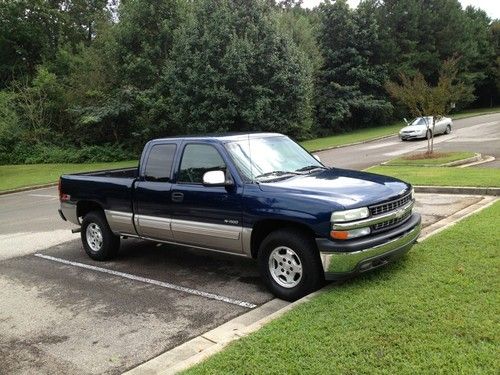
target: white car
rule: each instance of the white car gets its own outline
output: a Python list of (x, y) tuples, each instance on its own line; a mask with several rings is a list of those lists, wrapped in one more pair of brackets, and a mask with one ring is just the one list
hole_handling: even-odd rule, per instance
[[(433, 128), (432, 123), (432, 116), (428, 116), (424, 117), (418, 117), (409, 123), (407, 122), (408, 125), (400, 130), (399, 135), (402, 141), (412, 139), (416, 139), (423, 138), (427, 139), (431, 137)], [(441, 134), (449, 134), (452, 129), (452, 119), (448, 117), (441, 117), (436, 119), (434, 130), (434, 135)]]

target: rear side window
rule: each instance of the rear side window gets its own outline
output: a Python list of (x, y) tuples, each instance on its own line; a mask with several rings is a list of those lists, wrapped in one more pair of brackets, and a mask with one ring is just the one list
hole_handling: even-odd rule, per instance
[(179, 171), (178, 181), (182, 183), (191, 183), (202, 184), (204, 173), (215, 170), (223, 170), (225, 173), (226, 166), (222, 158), (217, 149), (210, 145), (202, 144), (189, 144), (185, 147)]
[(170, 178), (173, 161), (175, 156), (176, 146), (175, 144), (159, 144), (153, 146), (149, 154), (145, 170), (145, 179), (148, 181), (166, 182), (170, 181)]

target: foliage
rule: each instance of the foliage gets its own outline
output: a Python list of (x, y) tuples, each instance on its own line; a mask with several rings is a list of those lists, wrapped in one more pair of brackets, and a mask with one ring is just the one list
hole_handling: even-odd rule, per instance
[(173, 46), (171, 60), (162, 78), (164, 96), (168, 97), (168, 109), (171, 125), (176, 131), (183, 130), (192, 133), (258, 130), (284, 132), (296, 137), (302, 137), (307, 134), (311, 123), (310, 118), (311, 79), (307, 61), (288, 36), (280, 31), (275, 24), (276, 16), (266, 2), (239, 0), (204, 0), (196, 3), (192, 18), (177, 33)]
[[(334, 134), (390, 123), (406, 115), (407, 109), (392, 100), (384, 88), (384, 82), (398, 79), (400, 72), (412, 78), (418, 71), (429, 85), (436, 86), (445, 60), (460, 56), (455, 78), (471, 88), (476, 99), (471, 106), (494, 106), (500, 101), (500, 28), (497, 20), (490, 20), (482, 10), (472, 7), (462, 9), (458, 0), (363, 0), (356, 9), (351, 9), (345, 0), (325, 1), (314, 9), (304, 9), (301, 0), (18, 0), (0, 0), (0, 152), (10, 160), (23, 161), (39, 152), (38, 160), (64, 154), (44, 152), (45, 148), (77, 150), (93, 146), (118, 145), (128, 152), (138, 153), (145, 142), (154, 137), (197, 132), (261, 130), (282, 132), (301, 139)], [(461, 109), (468, 105), (468, 100), (456, 104)]]
[(318, 124), (325, 134), (334, 131), (344, 131), (356, 126), (361, 127), (374, 123), (380, 123), (391, 117), (392, 106), (383, 93), (383, 85), (386, 79), (385, 66), (376, 64), (373, 60), (378, 44), (378, 27), (371, 8), (376, 4), (372, 2), (363, 2), (356, 11), (351, 10), (345, 0), (340, 0), (332, 2), (328, 0), (320, 5), (321, 25), (319, 40), (324, 56), (324, 64), (318, 75), (316, 109)]
[(17, 142), (14, 148), (7, 151), (0, 149), (0, 164), (28, 164), (51, 163), (58, 163), (62, 161), (69, 163), (82, 163), (105, 162), (110, 162), (118, 160), (126, 160), (138, 158), (138, 153), (125, 149), (121, 144), (108, 144), (77, 147), (71, 146), (66, 146), (62, 147), (49, 144), (43, 144), (31, 145), (24, 142)]
[(467, 102), (473, 99), (472, 88), (457, 80), (458, 68), (458, 59), (454, 58), (450, 58), (444, 62), (440, 70), (438, 82), (436, 86), (432, 86), (427, 82), (422, 74), (418, 71), (412, 78), (402, 73), (400, 74), (401, 84), (394, 82), (386, 82), (386, 88), (390, 95), (407, 107), (412, 115), (416, 117), (423, 117), (432, 116), (432, 125), (427, 123), (427, 128), (431, 135), (428, 139), (428, 152), (432, 154), (436, 119), (448, 113), (452, 107), (451, 104), (458, 102)]

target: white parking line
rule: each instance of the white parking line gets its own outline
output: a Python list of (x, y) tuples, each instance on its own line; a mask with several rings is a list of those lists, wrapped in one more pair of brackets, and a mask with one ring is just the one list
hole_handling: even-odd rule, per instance
[(235, 305), (252, 309), (257, 306), (254, 304), (211, 293), (201, 291), (177, 285), (165, 282), (155, 280), (121, 272), (90, 265), (54, 257), (38, 253), (34, 255), (40, 258), (78, 267), (104, 273), (132, 280), (150, 284), (174, 290), (215, 300), (224, 302)]
[(30, 196), (35, 197), (39, 197), (54, 198), (54, 199), (58, 197), (57, 196), (46, 194), (27, 194)]

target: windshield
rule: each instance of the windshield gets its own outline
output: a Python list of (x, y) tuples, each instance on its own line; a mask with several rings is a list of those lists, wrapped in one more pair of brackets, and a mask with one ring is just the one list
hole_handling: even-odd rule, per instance
[(299, 174), (308, 173), (314, 170), (326, 168), (322, 164), (300, 146), (285, 136), (273, 136), (271, 137), (253, 138), (227, 143), (225, 146), (240, 172), (249, 180), (254, 181), (254, 180), (261, 181), (289, 177)]
[(419, 117), (415, 119), (410, 123), (410, 126), (419, 125), (423, 125), (427, 126), (427, 125), (432, 123), (432, 118), (430, 117), (424, 118), (426, 117)]

